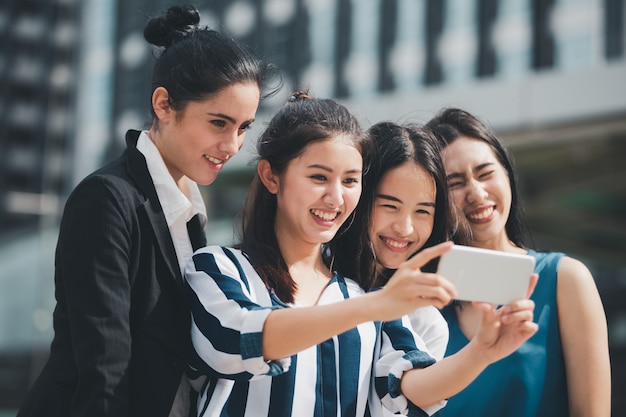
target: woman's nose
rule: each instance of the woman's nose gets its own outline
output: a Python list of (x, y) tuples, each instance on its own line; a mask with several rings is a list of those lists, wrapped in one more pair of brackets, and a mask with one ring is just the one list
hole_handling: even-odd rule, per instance
[(392, 226), (392, 230), (396, 233), (401, 236), (407, 236), (411, 234), (414, 230), (412, 221), (410, 216), (403, 216), (394, 221)]
[(324, 197), (324, 202), (333, 208), (339, 207), (343, 203), (343, 199), (342, 188), (341, 184), (329, 183), (326, 193)]
[(225, 137), (221, 140), (218, 148), (223, 152), (227, 153), (231, 157), (237, 153), (241, 147), (243, 143), (244, 138), (244, 134), (240, 134), (238, 129), (234, 129), (234, 131)]
[(472, 180), (468, 183), (467, 189), (467, 193), (466, 198), (469, 203), (474, 203), (479, 202), (483, 200), (487, 197), (487, 193), (483, 185), (480, 181)]

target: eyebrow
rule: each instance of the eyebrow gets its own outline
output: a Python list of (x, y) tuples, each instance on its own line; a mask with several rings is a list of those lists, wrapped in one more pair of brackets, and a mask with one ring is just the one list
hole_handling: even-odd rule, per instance
[(473, 171), (479, 171), (489, 166), (494, 165), (495, 165), (495, 162), (486, 162), (484, 163), (479, 165), (474, 168)]
[(377, 194), (376, 193), (375, 198), (378, 198), (396, 202), (401, 203), (403, 201), (398, 198), (390, 195), (382, 194)]
[[(398, 198), (397, 197), (385, 194), (376, 194), (374, 198), (378, 198), (395, 202), (402, 203), (404, 202)], [(417, 206), (421, 206), (434, 207), (436, 206), (434, 202), (420, 202), (415, 205)]]
[[(322, 170), (329, 172), (333, 172), (332, 168), (326, 165), (322, 164), (312, 164), (307, 166), (307, 168), (321, 169)], [(346, 171), (346, 173), (353, 174), (359, 174), (363, 171), (360, 169), (354, 169)]]
[[(222, 113), (217, 113), (207, 112), (207, 115), (214, 116), (212, 117), (217, 117), (225, 119), (234, 124), (236, 123), (236, 120), (230, 116)], [(255, 121), (255, 118), (244, 121), (243, 123), (251, 123)]]
[[(487, 167), (494, 165), (495, 165), (495, 162), (488, 162), (481, 164), (472, 169), (472, 172), (475, 172), (480, 171)], [(456, 172), (455, 172), (446, 176), (447, 180), (458, 178), (464, 178), (465, 176), (464, 174)]]
[(453, 173), (446, 176), (447, 181), (448, 180), (451, 180), (457, 178), (463, 179), (465, 176), (464, 174), (458, 173)]

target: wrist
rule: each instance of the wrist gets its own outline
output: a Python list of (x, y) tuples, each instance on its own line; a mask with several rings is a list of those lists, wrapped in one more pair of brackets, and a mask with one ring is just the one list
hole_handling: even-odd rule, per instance
[(485, 368), (493, 362), (489, 356), (485, 353), (484, 345), (480, 342), (474, 337), (470, 341), (466, 347), (469, 358), (475, 365), (480, 367)]
[(356, 310), (355, 314), (361, 319), (360, 322), (373, 321), (382, 321), (386, 320), (381, 316), (382, 308), (378, 304), (378, 300), (380, 297), (379, 290), (375, 291), (369, 292), (361, 297), (354, 299), (357, 303)]

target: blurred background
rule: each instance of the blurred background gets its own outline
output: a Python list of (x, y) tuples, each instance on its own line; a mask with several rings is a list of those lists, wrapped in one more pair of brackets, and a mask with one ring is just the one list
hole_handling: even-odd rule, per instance
[[(613, 416), (626, 415), (626, 377), (626, 229), (626, 7), (621, 0), (197, 0), (204, 24), (225, 30), (281, 69), (285, 84), (279, 95), (263, 102), (254, 128), (249, 132), (243, 150), (229, 163), (213, 185), (203, 188), (211, 221), (206, 229), (209, 243), (228, 244), (234, 240), (232, 222), (240, 207), (253, 171), (248, 164), (263, 124), (294, 90), (308, 86), (314, 96), (338, 98), (357, 114), (365, 127), (382, 120), (425, 122), (442, 106), (460, 106), (489, 122), (513, 152), (519, 170), (523, 196), (537, 248), (563, 251), (586, 262), (595, 277), (607, 314), (613, 378)], [(54, 308), (53, 259), (60, 217), (66, 197), (80, 179), (121, 152), (126, 129), (147, 127), (153, 51), (143, 39), (142, 30), (147, 19), (170, 5), (183, 2), (146, 0), (0, 0), (0, 416), (12, 416), (45, 361), (53, 333), (51, 315)]]

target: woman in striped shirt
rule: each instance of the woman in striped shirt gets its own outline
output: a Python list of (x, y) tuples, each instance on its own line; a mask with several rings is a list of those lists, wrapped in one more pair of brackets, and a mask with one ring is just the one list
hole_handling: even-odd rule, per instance
[[(297, 93), (271, 121), (257, 144), (259, 156), (256, 175), (244, 207), (241, 244), (237, 248), (209, 247), (197, 251), (186, 270), (187, 291), (193, 318), (191, 333), (195, 350), (190, 359), (191, 375), (201, 387), (198, 405), (198, 416), (352, 416), (381, 415), (383, 405), (393, 411), (415, 416), (426, 415), (422, 408), (438, 403), (461, 389), (491, 362), (511, 352), (534, 332), (531, 301), (521, 300), (497, 312), (489, 306), (483, 306), (485, 314), (476, 338), (464, 352), (438, 363), (418, 347), (419, 341), (404, 314), (426, 305), (445, 306), (454, 296), (454, 287), (442, 277), (420, 272), (421, 267), (450, 248), (448, 242), (426, 249), (402, 265), (382, 290), (365, 293), (373, 276), (373, 258), (367, 236), (367, 224), (353, 224), (352, 214), (360, 196), (364, 157), (371, 155), (371, 142), (349, 110), (334, 101), (312, 99), (305, 93)], [(332, 239), (350, 226), (362, 229), (361, 239), (335, 246)], [(335, 258), (342, 256), (355, 260), (335, 269)]]

